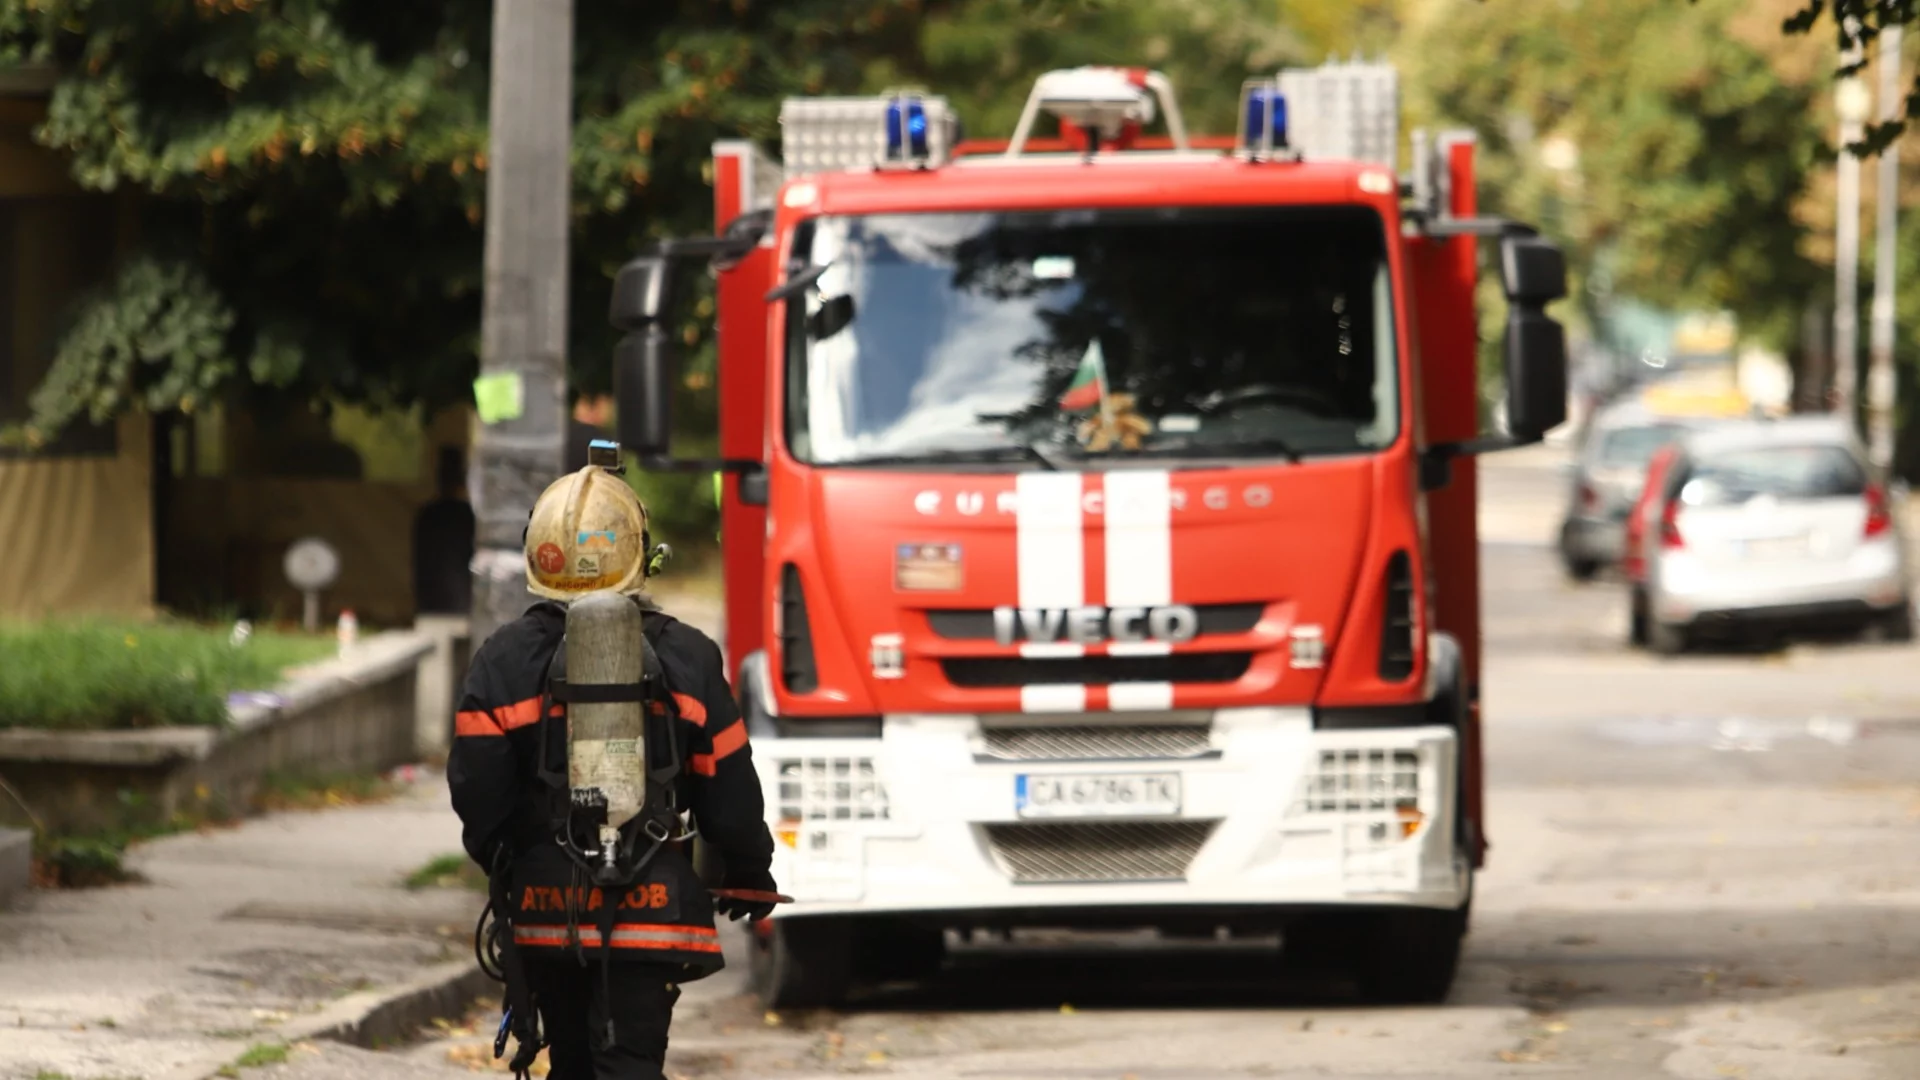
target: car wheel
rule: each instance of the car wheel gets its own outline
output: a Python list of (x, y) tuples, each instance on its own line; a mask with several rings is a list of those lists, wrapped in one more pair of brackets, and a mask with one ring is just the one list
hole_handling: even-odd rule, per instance
[(1880, 616), (1874, 629), (1879, 640), (1898, 643), (1910, 642), (1914, 639), (1915, 631), (1913, 608), (1910, 601), (1903, 601), (1898, 607), (1885, 613)]
[(1565, 561), (1566, 571), (1569, 577), (1578, 582), (1587, 582), (1593, 580), (1597, 575), (1600, 569), (1600, 563), (1594, 559), (1569, 556)]
[(831, 1008), (844, 1002), (851, 985), (852, 934), (849, 919), (827, 916), (773, 918), (766, 927), (753, 927), (754, 948), (750, 958), (750, 981), (764, 1008)]
[(1629, 634), (1629, 644), (1638, 647), (1645, 647), (1648, 643), (1648, 622), (1647, 601), (1644, 591), (1636, 588), (1630, 593)]
[(1683, 626), (1661, 622), (1648, 616), (1646, 630), (1647, 644), (1651, 651), (1660, 655), (1670, 656), (1682, 653), (1687, 647), (1687, 633)]

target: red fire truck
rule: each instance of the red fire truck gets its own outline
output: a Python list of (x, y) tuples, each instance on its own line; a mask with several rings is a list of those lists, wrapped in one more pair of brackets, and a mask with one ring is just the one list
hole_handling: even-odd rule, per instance
[[(1280, 936), (1281, 951), (1337, 960), (1371, 1001), (1439, 1001), (1450, 987), (1483, 854), (1474, 454), (1537, 440), (1565, 419), (1565, 338), (1543, 308), (1566, 292), (1562, 255), (1526, 226), (1476, 215), (1471, 135), (1414, 133), (1404, 175), (1392, 68), (1346, 63), (1245, 82), (1234, 137), (1189, 136), (1166, 78), (1137, 68), (1078, 68), (1040, 77), (1009, 140), (964, 140), (945, 100), (916, 92), (787, 102), (777, 167), (746, 141), (715, 145), (716, 237), (665, 241), (622, 269), (612, 300), (621, 437), (649, 466), (722, 472), (726, 648), (764, 782), (781, 889), (795, 896), (757, 934), (753, 981), (769, 1005), (835, 1004), (861, 981), (928, 972), (954, 942), (1039, 928), (1156, 928), (1168, 936)], [(671, 457), (673, 265), (702, 262), (717, 276), (720, 459)], [(1474, 298), (1480, 237), (1494, 238), (1507, 305), (1505, 433), (1479, 432)]]

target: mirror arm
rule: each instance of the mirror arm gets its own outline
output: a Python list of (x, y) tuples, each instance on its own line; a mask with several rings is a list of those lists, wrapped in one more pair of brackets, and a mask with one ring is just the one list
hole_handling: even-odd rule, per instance
[(1455, 459), (1538, 444), (1544, 440), (1544, 434), (1528, 435), (1503, 434), (1484, 436), (1462, 441), (1434, 444), (1420, 452), (1417, 463), (1421, 490), (1426, 491), (1439, 490), (1451, 482), (1452, 476), (1451, 462)]

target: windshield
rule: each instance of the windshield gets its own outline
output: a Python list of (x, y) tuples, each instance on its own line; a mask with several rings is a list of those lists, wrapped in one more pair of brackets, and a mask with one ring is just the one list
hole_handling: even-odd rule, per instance
[(1684, 431), (1679, 425), (1650, 425), (1617, 429), (1606, 434), (1599, 449), (1599, 462), (1611, 466), (1644, 466), (1661, 446), (1677, 438)]
[(1315, 207), (894, 215), (820, 218), (801, 225), (789, 269), (825, 266), (816, 283), (788, 304), (786, 438), (795, 457), (819, 464), (1004, 459), (1014, 467), (1043, 467), (1107, 456), (1232, 457), (1368, 452), (1389, 446), (1399, 433), (1398, 376), (1389, 271), (1381, 218), (1365, 207)]
[(1851, 453), (1837, 446), (1783, 446), (1716, 453), (1693, 464), (1681, 490), (1681, 501), (1688, 506), (1734, 506), (1761, 495), (1787, 500), (1855, 497), (1864, 493), (1867, 481), (1864, 469)]

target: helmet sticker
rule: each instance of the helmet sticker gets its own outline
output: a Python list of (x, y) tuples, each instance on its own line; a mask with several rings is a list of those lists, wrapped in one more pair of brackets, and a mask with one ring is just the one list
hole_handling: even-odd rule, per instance
[(536, 563), (542, 572), (548, 574), (558, 574), (565, 569), (565, 557), (558, 545), (548, 542), (540, 545), (535, 554)]
[(616, 530), (582, 530), (577, 533), (576, 546), (587, 551), (611, 551), (616, 547), (617, 539)]

